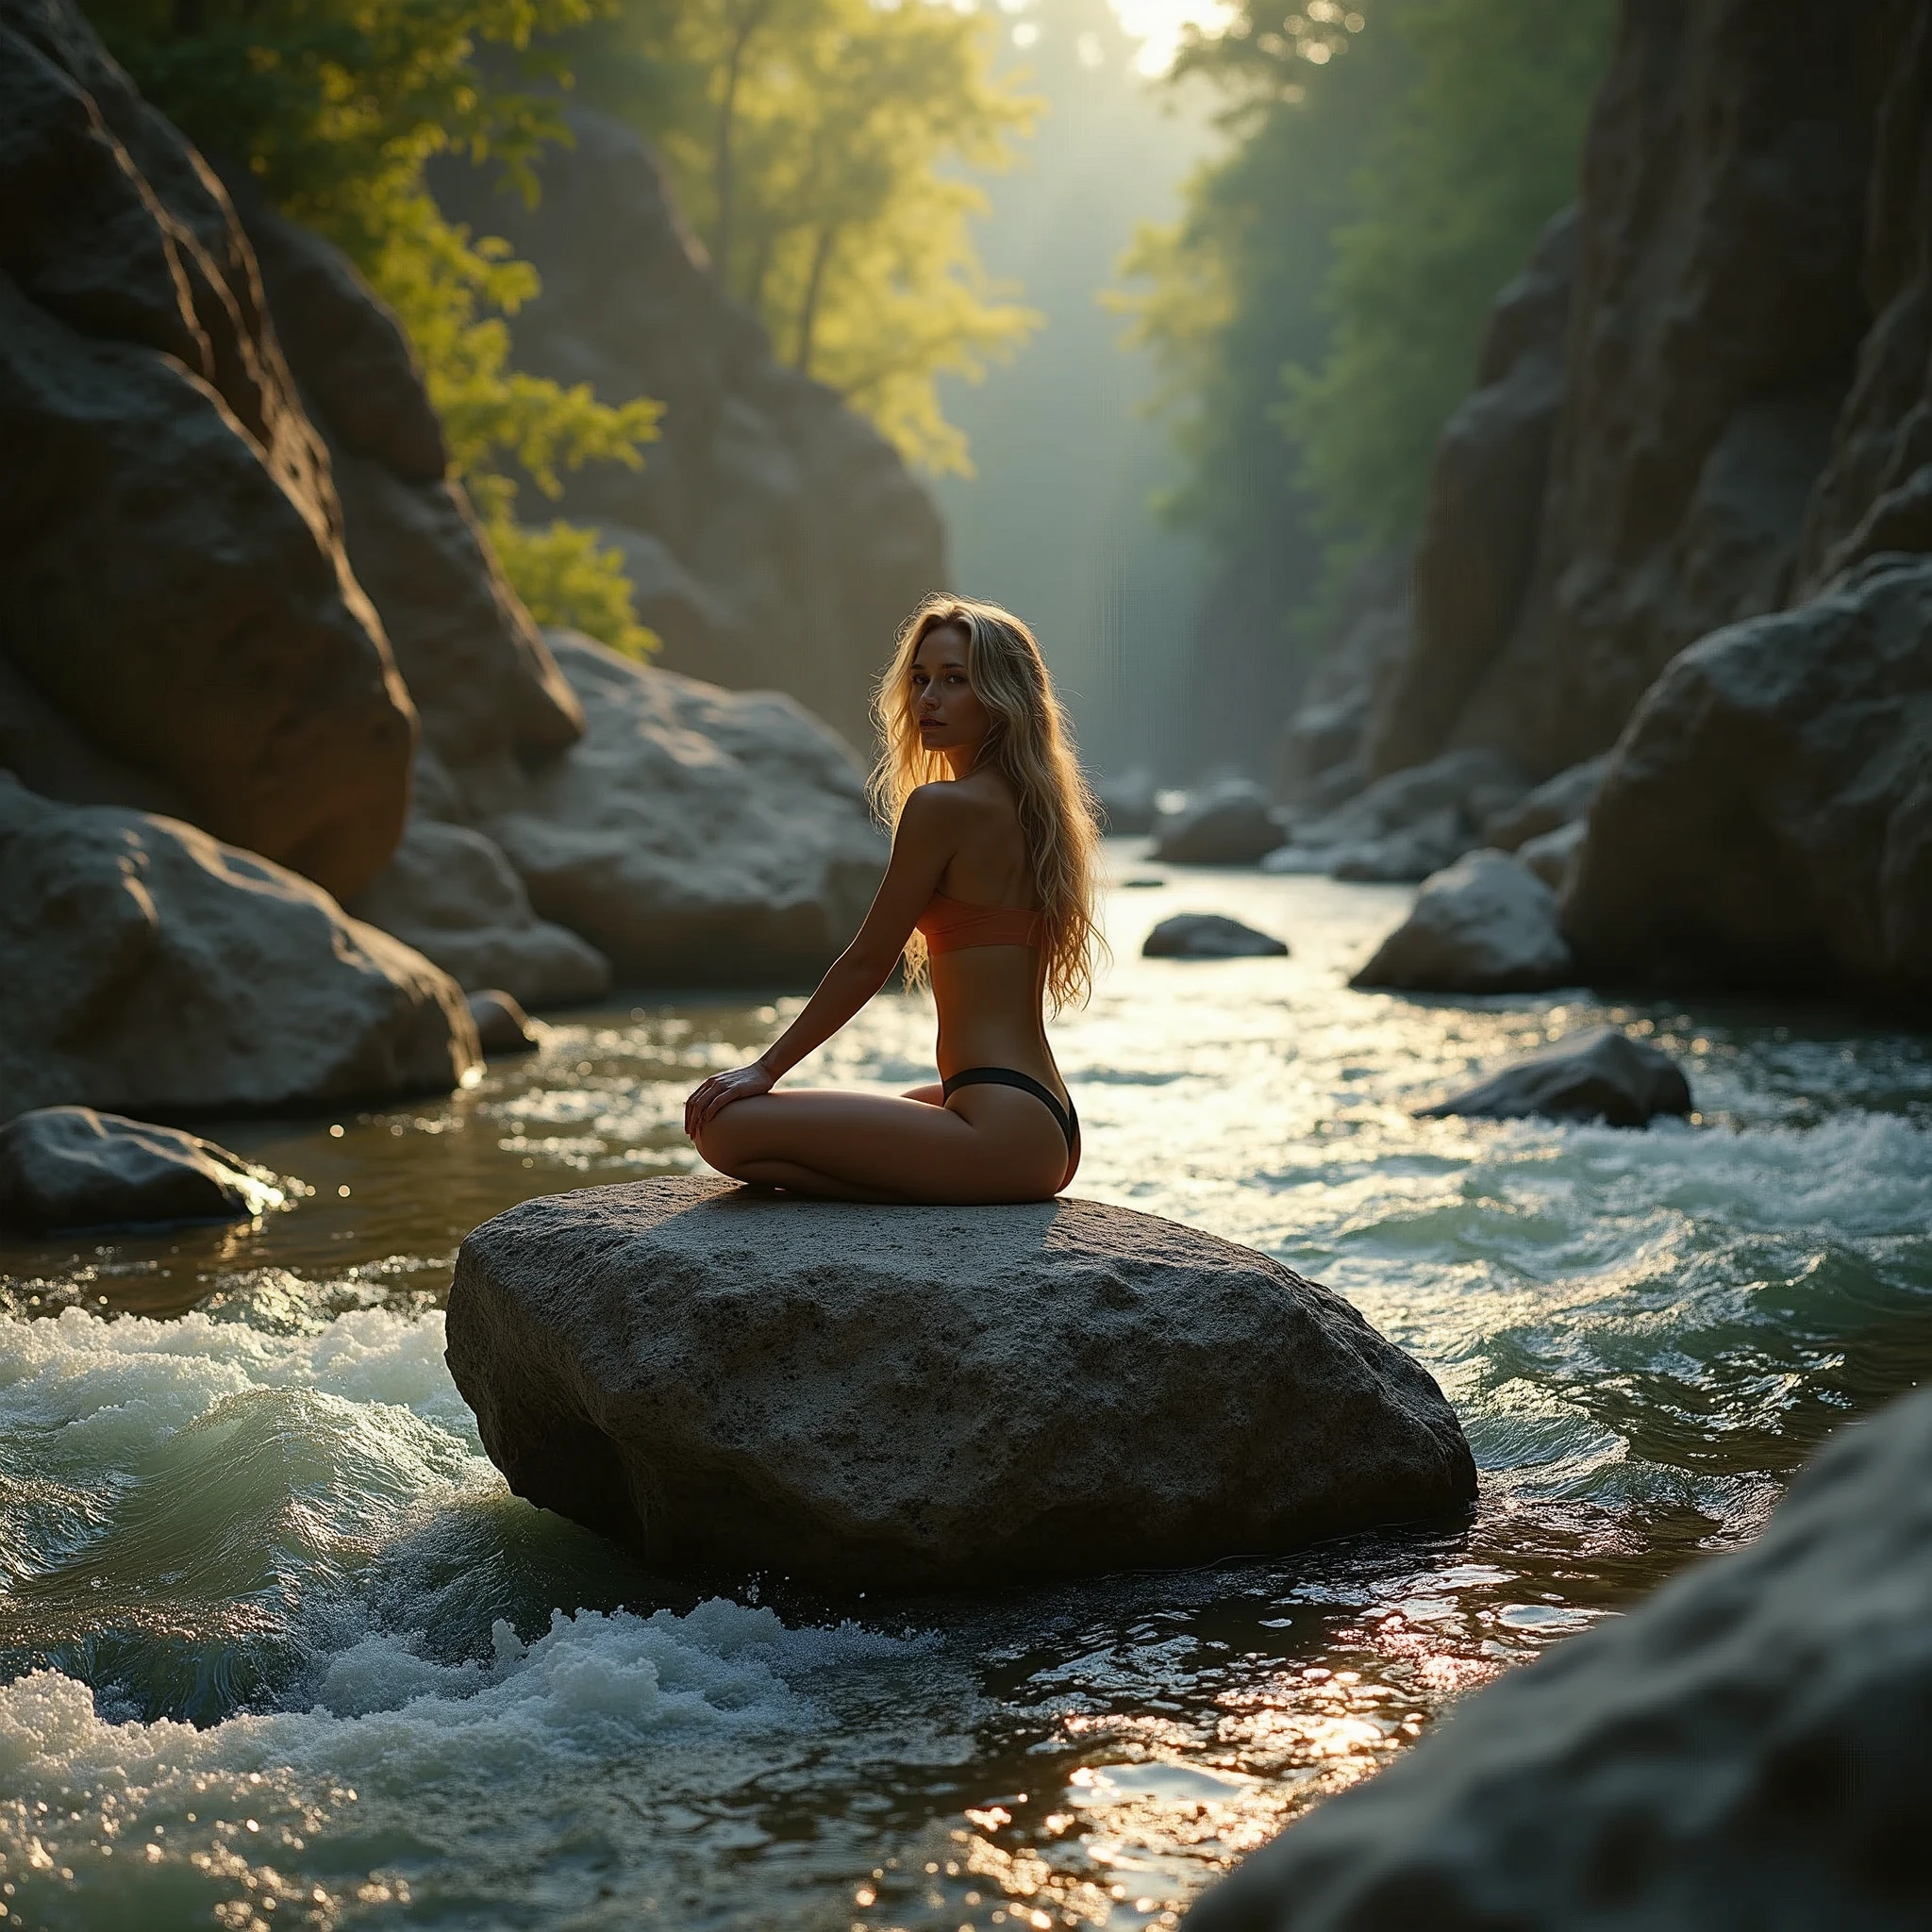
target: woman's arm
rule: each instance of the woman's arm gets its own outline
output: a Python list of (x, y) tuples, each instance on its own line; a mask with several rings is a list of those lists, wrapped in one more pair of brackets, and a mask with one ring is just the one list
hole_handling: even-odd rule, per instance
[(943, 783), (921, 787), (908, 795), (896, 833), (888, 871), (858, 935), (827, 972), (810, 1000), (784, 1033), (753, 1064), (708, 1078), (687, 1100), (686, 1133), (692, 1134), (722, 1108), (738, 1099), (766, 1092), (786, 1072), (841, 1028), (887, 983), (919, 916), (934, 893), (957, 845), (958, 809)]

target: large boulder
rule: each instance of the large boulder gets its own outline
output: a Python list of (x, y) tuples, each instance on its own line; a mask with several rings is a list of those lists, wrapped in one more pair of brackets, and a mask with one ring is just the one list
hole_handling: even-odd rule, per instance
[(69, 0), (0, 0), (0, 444), (8, 453), (0, 471), (0, 657), (99, 753), (176, 796), (197, 823), (341, 891), (355, 891), (379, 868), (401, 834), (416, 721), (377, 617), (349, 568), (326, 453), (302, 408), (264, 308), (253, 255), (221, 185), (179, 134), (143, 104)]
[(468, 991), (500, 988), (526, 1007), (567, 1006), (594, 999), (608, 990), (613, 976), (608, 960), (577, 934), (536, 915), (524, 884), (498, 845), (470, 827), (414, 816), (391, 863), (347, 908), (356, 917), (385, 929), (447, 972)]
[(268, 1110), (451, 1089), (480, 1064), (475, 1027), (456, 983), (391, 936), (350, 919), (308, 879), (176, 821), (109, 808), (66, 808), (35, 796), (0, 774), (0, 1103), (9, 1112), (75, 1102), (137, 1114)]
[(876, 1208), (808, 1201), (697, 1179), (655, 1179), (535, 1200), (486, 1223), (462, 1243), (448, 1309), (448, 1361), (491, 1455), (519, 1495), (641, 1546), (652, 1562), (766, 1568), (829, 1585), (908, 1588), (1203, 1561), (1381, 1524), (1457, 1514), (1474, 1496), (1475, 1470), (1457, 1419), (1430, 1376), (1340, 1298), (1259, 1255), (1167, 1221), (1079, 1200), (1005, 1208)]
[(174, 1129), (69, 1105), (33, 1109), (0, 1126), (0, 1226), (29, 1233), (103, 1226), (246, 1219), (284, 1204), (285, 1194), (276, 1177), (206, 1140)]
[(1700, 1562), (1626, 1616), (1604, 1622), (1477, 1694), (1393, 1765), (1298, 1822), (1193, 1907), (1188, 1932), (1407, 1932), (1419, 1925), (1512, 1928), (1512, 1932), (1896, 1932), (1932, 1923), (1932, 1865), (1924, 1851), (1932, 1769), (1932, 1393), (1919, 1392), (1831, 1440), (1750, 1548)]
[(1244, 865), (1255, 863), (1282, 841), (1281, 822), (1261, 788), (1250, 780), (1236, 777), (1210, 786), (1190, 798), (1181, 810), (1158, 824), (1152, 857), (1174, 864)]
[(855, 936), (883, 873), (888, 848), (867, 808), (861, 775), (844, 743), (791, 699), (776, 692), (732, 693), (675, 673), (643, 667), (585, 637), (555, 631), (549, 641), (587, 716), (586, 737), (566, 757), (531, 769), (510, 763), (490, 781), (474, 776), (469, 790), (481, 824), (526, 883), (536, 911), (591, 941), (626, 984), (769, 984), (814, 977)]
[(1595, 976), (1789, 989), (1847, 989), (1902, 1001), (1923, 1011), (1932, 1000), (1932, 558), (1886, 557), (1870, 559), (1810, 605), (1720, 631), (1681, 655), (1645, 697), (1610, 762), (1563, 905), (1564, 927)]
[(727, 297), (681, 224), (650, 148), (628, 126), (586, 108), (566, 108), (572, 141), (535, 158), (541, 196), (532, 205), (499, 190), (498, 171), (447, 159), (432, 171), (443, 208), (479, 233), (502, 236), (539, 271), (542, 289), (511, 324), (515, 365), (615, 400), (647, 394), (666, 401), (660, 434), (642, 471), (591, 465), (566, 476), (562, 509), (617, 542), (637, 580), (639, 616), (663, 638), (662, 666), (738, 689), (777, 687), (808, 705), (858, 746), (870, 747), (869, 690), (908, 611), (945, 581), (943, 534), (936, 508), (890, 445), (833, 391), (777, 361), (758, 324)]
[(1202, 959), (1288, 956), (1290, 948), (1284, 941), (1224, 915), (1183, 912), (1160, 921), (1150, 932), (1142, 946), (1142, 957)]
[(1417, 1111), (1421, 1118), (1461, 1116), (1507, 1119), (1532, 1117), (1601, 1122), (1613, 1126), (1640, 1128), (1657, 1116), (1687, 1116), (1692, 1108), (1689, 1085), (1682, 1072), (1662, 1048), (1631, 1037), (1615, 1026), (1604, 1025), (1563, 1038), (1519, 1058), (1479, 1081)]
[(1349, 983), (1355, 988), (1475, 993), (1541, 990), (1571, 983), (1576, 976), (1575, 962), (1557, 922), (1557, 901), (1548, 887), (1510, 856), (1484, 849), (1468, 855), (1424, 882), (1407, 920), (1389, 935)]

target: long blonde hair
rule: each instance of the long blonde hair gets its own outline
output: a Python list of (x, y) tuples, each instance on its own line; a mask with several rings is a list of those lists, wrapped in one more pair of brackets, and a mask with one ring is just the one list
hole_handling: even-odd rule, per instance
[[(1080, 771), (1070, 729), (1035, 639), (1024, 622), (995, 605), (936, 594), (924, 601), (901, 627), (894, 654), (874, 692), (874, 714), (883, 748), (868, 790), (883, 822), (895, 832), (907, 798), (917, 786), (953, 775), (945, 758), (921, 743), (911, 692), (912, 661), (924, 640), (937, 630), (956, 626), (966, 637), (968, 681), (993, 720), (977, 762), (999, 770), (1013, 789), (1045, 926), (1044, 988), (1055, 1012), (1084, 1001), (1091, 991), (1096, 953), (1106, 949), (1093, 915), (1098, 858), (1096, 803)], [(907, 980), (915, 986), (925, 976), (928, 961), (924, 937), (915, 930), (905, 952)]]

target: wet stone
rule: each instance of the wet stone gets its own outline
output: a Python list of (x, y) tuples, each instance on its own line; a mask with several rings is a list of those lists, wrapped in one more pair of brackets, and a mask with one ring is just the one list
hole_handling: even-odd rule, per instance
[(1290, 950), (1286, 942), (1222, 914), (1175, 914), (1157, 924), (1142, 945), (1143, 957), (1200, 959), (1255, 957), (1285, 957)]
[(1664, 1050), (1607, 1025), (1572, 1035), (1536, 1051), (1419, 1112), (1424, 1119), (1456, 1115), (1506, 1119), (1530, 1116), (1602, 1122), (1617, 1127), (1641, 1127), (1657, 1116), (1686, 1116), (1692, 1108), (1687, 1077)]
[(1351, 1529), (1455, 1516), (1474, 1497), (1474, 1463), (1455, 1413), (1429, 1374), (1340, 1297), (1257, 1253), (1159, 1218), (1076, 1199), (1000, 1208), (872, 1207), (808, 1201), (692, 1178), (659, 1178), (529, 1201), (482, 1225), (462, 1243), (448, 1309), (448, 1363), (490, 1455), (518, 1494), (633, 1544), (658, 1566), (752, 1566), (837, 1588), (969, 1585), (1199, 1561), (1288, 1548)]

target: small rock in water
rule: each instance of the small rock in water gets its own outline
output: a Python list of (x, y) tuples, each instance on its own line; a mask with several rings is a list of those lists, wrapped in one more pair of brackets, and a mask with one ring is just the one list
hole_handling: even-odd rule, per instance
[(1574, 963), (1557, 922), (1557, 900), (1548, 887), (1513, 858), (1490, 849), (1469, 854), (1424, 882), (1407, 920), (1384, 941), (1371, 960), (1349, 982), (1355, 988), (1479, 993), (1537, 990), (1568, 984), (1574, 978)]
[(1286, 943), (1227, 916), (1198, 914), (1174, 914), (1157, 924), (1143, 942), (1142, 957), (1201, 959), (1287, 956), (1290, 949)]
[(99, 1226), (247, 1219), (284, 1202), (276, 1178), (216, 1144), (181, 1131), (77, 1106), (58, 1106), (25, 1111), (0, 1128), (0, 1224), (30, 1234)]
[(1833, 1437), (1749, 1548), (1697, 1562), (1627, 1614), (1607, 1620), (1476, 1694), (1394, 1764), (1320, 1807), (1202, 1898), (1186, 1919), (1187, 1932), (1374, 1932), (1411, 1927), (1643, 1928), (1643, 1932), (1886, 1932), (1932, 1924), (1932, 1862), (1924, 1850), (1932, 1784), (1932, 1392), (1916, 1392)]
[(1159, 825), (1152, 857), (1165, 862), (1215, 865), (1246, 865), (1255, 863), (1282, 843), (1282, 822), (1260, 787), (1249, 780), (1227, 780), (1192, 797), (1181, 812)]
[(1008, 1207), (872, 1207), (816, 1201), (679, 1176), (531, 1200), (482, 1225), (463, 1242), (448, 1307), (448, 1363), (490, 1455), (520, 1496), (642, 1547), (652, 1563), (767, 1568), (832, 1587), (974, 1586), (1279, 1550), (1348, 1530), (1458, 1514), (1474, 1498), (1475, 1468), (1456, 1415), (1428, 1374), (1341, 1298), (1267, 1257), (1210, 1235), (1123, 1208), (1073, 1199)]
[(1123, 889), (1137, 890), (1164, 888), (1168, 883), (1167, 879), (1151, 875), (1136, 875), (1122, 881)]
[(1507, 1119), (1527, 1117), (1601, 1121), (1612, 1126), (1640, 1127), (1657, 1115), (1684, 1116), (1691, 1112), (1691, 1094), (1684, 1074), (1662, 1049), (1607, 1025), (1568, 1036), (1502, 1069), (1481, 1082), (1419, 1111), (1420, 1117), (1437, 1118), (1454, 1115)]
[(467, 1004), (477, 1029), (480, 1045), (486, 1057), (507, 1057), (535, 1050), (541, 1042), (526, 1013), (515, 998), (500, 989), (485, 989), (470, 995)]

